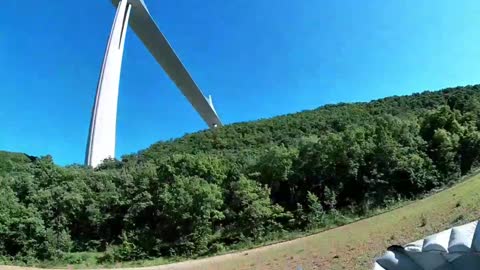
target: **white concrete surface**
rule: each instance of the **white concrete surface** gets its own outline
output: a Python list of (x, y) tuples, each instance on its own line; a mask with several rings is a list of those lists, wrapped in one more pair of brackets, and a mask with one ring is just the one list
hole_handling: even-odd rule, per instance
[[(210, 128), (217, 126), (223, 126), (217, 114), (204, 95), (174, 51), (165, 37), (151, 16), (143, 0), (128, 0), (132, 7), (132, 13), (130, 21), (130, 26), (152, 55), (188, 100)], [(116, 7), (120, 0), (112, 0), (113, 5)]]
[(213, 106), (211, 97), (207, 99), (196, 84), (152, 18), (143, 0), (112, 0), (112, 4), (117, 7), (117, 11), (108, 43), (98, 85), (92, 116), (86, 156), (86, 164), (93, 167), (98, 166), (105, 158), (115, 157), (115, 141), (117, 106), (120, 76), (126, 30), (129, 24), (149, 51), (200, 115), (210, 128), (220, 127), (222, 124)]
[(98, 166), (105, 158), (113, 158), (115, 154), (116, 124), (118, 94), (121, 69), (125, 39), (131, 8), (127, 0), (124, 0), (119, 3), (106, 50), (98, 85), (93, 109), (87, 148), (86, 159), (86, 164), (93, 167)]

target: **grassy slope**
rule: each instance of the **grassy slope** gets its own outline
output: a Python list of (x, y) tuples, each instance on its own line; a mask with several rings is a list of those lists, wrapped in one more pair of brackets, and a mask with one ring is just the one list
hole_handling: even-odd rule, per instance
[(388, 245), (397, 244), (404, 244), (419, 239), (447, 228), (480, 218), (480, 173), (471, 178), (451, 188), (393, 211), (311, 236), (281, 244), (241, 253), (240, 255), (227, 257), (223, 261), (219, 258), (202, 261), (184, 268), (171, 268), (175, 269), (297, 269), (297, 265), (306, 269), (370, 269), (374, 257), (382, 254)]
[[(205, 269), (220, 269), (224, 270), (243, 269), (297, 269), (298, 265), (305, 269), (369, 269), (375, 256), (379, 256), (390, 244), (404, 244), (453, 226), (465, 223), (480, 218), (480, 173), (451, 188), (398, 209), (386, 213), (307, 237), (257, 249), (198, 260), (154, 267), (149, 269), (171, 269), (182, 270)], [(16, 267), (8, 267), (8, 269), (20, 269)]]

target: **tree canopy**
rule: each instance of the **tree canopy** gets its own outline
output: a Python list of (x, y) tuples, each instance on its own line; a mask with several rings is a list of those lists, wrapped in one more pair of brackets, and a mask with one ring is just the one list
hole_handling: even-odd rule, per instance
[(72, 252), (91, 251), (103, 252), (102, 260), (113, 262), (165, 256), (193, 256), (210, 254), (244, 243), (268, 240), (285, 232), (319, 228), (341, 222), (344, 214), (363, 216), (372, 208), (387, 206), (392, 201), (415, 198), (435, 188), (452, 183), (478, 166), (480, 159), (480, 86), (476, 85), (398, 97), (390, 97), (366, 103), (328, 105), (312, 110), (252, 122), (233, 124), (213, 130), (202, 131), (169, 141), (159, 142), (136, 154), (126, 155), (119, 160), (106, 160), (96, 169), (75, 165), (61, 167), (54, 164), (51, 156), (34, 157), (23, 154), (0, 152), (0, 260), (28, 262), (61, 258)]

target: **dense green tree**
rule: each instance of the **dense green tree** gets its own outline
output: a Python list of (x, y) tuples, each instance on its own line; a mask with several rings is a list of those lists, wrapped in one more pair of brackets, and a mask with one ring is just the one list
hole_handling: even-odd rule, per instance
[(480, 162), (480, 86), (476, 85), (398, 97), (390, 97), (366, 103), (327, 105), (314, 110), (246, 123), (240, 123), (187, 135), (178, 139), (157, 143), (139, 153), (127, 155), (118, 160), (108, 159), (95, 169), (77, 165), (62, 167), (55, 165), (51, 156), (35, 157), (17, 153), (0, 152), (0, 260), (14, 260), (26, 262), (61, 259), (71, 252), (94, 251), (103, 252), (102, 260), (112, 262), (162, 256), (196, 256), (224, 250), (227, 246), (272, 239), (287, 230), (316, 229), (341, 223), (342, 215), (363, 216), (373, 208), (383, 207), (390, 202), (401, 199), (412, 199), (433, 189), (448, 184), (478, 167)]
[(293, 162), (297, 159), (298, 151), (295, 149), (289, 149), (283, 146), (273, 146), (260, 156), (258, 160), (254, 166), (253, 171), (258, 173), (257, 177), (257, 181), (266, 184), (270, 187), (272, 199), (282, 205), (287, 207), (295, 205), (294, 197), (296, 188), (294, 183), (291, 182), (293, 171)]
[(475, 129), (477, 128), (471, 128), (466, 130), (465, 134), (461, 137), (460, 142), (460, 163), (462, 175), (463, 174), (467, 173), (472, 167), (478, 163), (480, 156), (480, 132)]
[(49, 244), (46, 240), (46, 233), (44, 223), (38, 212), (33, 208), (21, 204), (16, 197), (14, 192), (9, 186), (9, 181), (0, 176), (0, 255), (9, 257), (12, 256), (22, 259), (30, 254), (40, 259), (47, 258), (51, 258), (53, 254), (47, 251)]
[(164, 191), (160, 196), (158, 200), (164, 220), (169, 224), (165, 224), (160, 236), (164, 241), (171, 242), (177, 249), (177, 247), (183, 252), (203, 253), (207, 251), (208, 245), (212, 239), (213, 233), (214, 225), (223, 219), (224, 215), (221, 210), (223, 205), (222, 193), (220, 188), (217, 184), (210, 183), (198, 177), (178, 177), (175, 182), (166, 184)]
[(242, 176), (238, 180), (231, 183), (227, 196), (226, 202), (228, 206), (226, 213), (227, 218), (230, 224), (227, 229), (229, 237), (236, 239), (248, 238), (259, 239), (266, 235), (269, 231), (281, 228), (281, 224), (278, 223), (278, 219), (283, 217), (283, 211), (282, 207), (272, 204), (270, 200), (270, 189), (254, 181)]
[(308, 191), (307, 196), (308, 211), (307, 218), (308, 226), (311, 228), (317, 228), (323, 225), (324, 220), (325, 216), (325, 212), (321, 203), (320, 202), (318, 197), (314, 194)]

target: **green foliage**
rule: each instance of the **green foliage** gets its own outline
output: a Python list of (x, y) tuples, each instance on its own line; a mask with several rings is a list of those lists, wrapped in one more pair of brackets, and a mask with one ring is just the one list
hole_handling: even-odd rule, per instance
[(308, 191), (307, 196), (307, 200), (309, 211), (308, 216), (307, 214), (308, 226), (311, 228), (316, 228), (322, 226), (324, 221), (325, 215), (325, 213), (321, 203), (320, 202), (318, 197), (314, 194)]
[(469, 127), (469, 128), (465, 130), (460, 139), (460, 144), (459, 149), (461, 172), (462, 174), (466, 174), (471, 170), (472, 166), (476, 166), (478, 162), (478, 158), (480, 155), (480, 132), (473, 127)]
[[(0, 255), (5, 256), (12, 256), (22, 258), (26, 256), (44, 256), (49, 257), (50, 254), (43, 255), (39, 251), (46, 237), (45, 227), (42, 220), (34, 209), (21, 204), (15, 196), (14, 192), (9, 186), (8, 181), (4, 178), (0, 177), (0, 208)], [(38, 254), (31, 254), (34, 252), (38, 252)]]
[(165, 185), (163, 193), (159, 196), (158, 201), (162, 211), (163, 220), (168, 221), (163, 232), (170, 235), (162, 236), (170, 241), (180, 253), (185, 253), (192, 252), (195, 254), (201, 254), (207, 252), (213, 233), (214, 225), (223, 219), (224, 216), (221, 210), (223, 203), (222, 192), (219, 186), (208, 182), (198, 177), (178, 177), (175, 182)]
[(230, 226), (228, 235), (235, 239), (252, 238), (256, 240), (260, 239), (266, 235), (269, 231), (277, 229), (282, 226), (278, 223), (278, 219), (282, 218), (283, 209), (280, 206), (272, 204), (270, 197), (270, 192), (269, 188), (262, 186), (258, 183), (243, 176), (238, 180), (231, 183), (227, 196), (228, 211), (226, 211), (228, 220), (233, 222), (234, 226)]
[(38, 158), (16, 153), (0, 152), (0, 261), (30, 263), (49, 260), (79, 263), (85, 258), (71, 254), (103, 253), (97, 260), (110, 263), (164, 256), (197, 256), (227, 250), (231, 247), (271, 240), (289, 231), (325, 228), (340, 224), (402, 199), (413, 198), (457, 179), (480, 165), (480, 86), (467, 86), (407, 96), (387, 98), (367, 103), (329, 105), (313, 110), (253, 122), (236, 124), (188, 135), (175, 140), (157, 143), (139, 153), (125, 156), (120, 160), (109, 159), (96, 169), (75, 165), (64, 167), (56, 166), (50, 156)]

